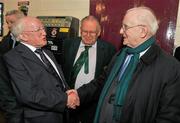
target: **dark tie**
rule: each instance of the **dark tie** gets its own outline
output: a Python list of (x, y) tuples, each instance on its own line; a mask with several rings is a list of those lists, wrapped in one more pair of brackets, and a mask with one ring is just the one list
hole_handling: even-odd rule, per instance
[(65, 88), (65, 86), (62, 79), (58, 74), (55, 69), (45, 55), (42, 50), (43, 49), (36, 49), (35, 52), (39, 54), (45, 66), (50, 73), (55, 76), (55, 78), (59, 80), (61, 83), (63, 87), (64, 90)]
[(88, 51), (91, 46), (85, 46), (85, 50), (82, 52), (81, 53), (79, 57), (73, 67), (72, 70), (71, 76), (72, 80), (75, 80), (77, 76), (83, 65), (85, 65), (84, 68), (84, 73), (88, 74), (89, 72), (89, 64), (88, 55)]
[(18, 40), (17, 42), (14, 36), (10, 34), (10, 35), (12, 42), (12, 47), (10, 48), (12, 48), (16, 47), (19, 43)]

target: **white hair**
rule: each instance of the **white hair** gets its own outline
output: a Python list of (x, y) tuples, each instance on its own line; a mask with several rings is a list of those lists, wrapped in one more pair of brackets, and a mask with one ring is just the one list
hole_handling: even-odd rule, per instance
[(23, 18), (22, 18), (18, 20), (13, 24), (13, 25), (11, 29), (11, 32), (18, 42), (19, 40), (20, 42), (19, 36), (24, 30), (26, 24), (25, 23), (23, 20)]
[(150, 31), (152, 35), (156, 34), (157, 31), (159, 27), (157, 18), (156, 17), (152, 9), (151, 9), (147, 7), (142, 6), (140, 7), (135, 7), (128, 10), (127, 11), (126, 13), (133, 12), (131, 11), (136, 11), (138, 14), (137, 18), (139, 22), (142, 22), (140, 23), (147, 25), (145, 26), (149, 26)]

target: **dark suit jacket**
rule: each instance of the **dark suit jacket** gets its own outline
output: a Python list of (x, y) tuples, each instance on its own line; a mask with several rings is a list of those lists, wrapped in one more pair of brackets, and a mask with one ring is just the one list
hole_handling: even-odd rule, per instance
[[(74, 86), (74, 83), (71, 83), (70, 80), (71, 73), (73, 66), (74, 61), (80, 44), (81, 40), (81, 38), (76, 38), (72, 39), (69, 39), (64, 41), (64, 62), (62, 66), (63, 68), (64, 75), (66, 79), (68, 84), (73, 84)], [(100, 75), (103, 70), (104, 67), (108, 64), (112, 57), (115, 53), (115, 48), (110, 44), (104, 41), (98, 39), (97, 42), (97, 60), (95, 74), (95, 78), (96, 78)]]
[(177, 47), (175, 51), (174, 56), (179, 62), (180, 60), (180, 47)]
[[(81, 41), (81, 38), (76, 38), (74, 39), (69, 39), (64, 41), (64, 59), (63, 70), (65, 77), (67, 81), (70, 86), (70, 87), (74, 87), (74, 84), (76, 83), (73, 83), (69, 80), (71, 80), (71, 73), (73, 66), (74, 61)], [(100, 75), (104, 68), (105, 67), (107, 66), (112, 57), (115, 53), (115, 48), (110, 44), (104, 41), (98, 39), (97, 42), (97, 54), (95, 74), (95, 78), (96, 78)], [(82, 123), (92, 123), (95, 111), (96, 110), (97, 100), (92, 101), (94, 102), (85, 103), (81, 103), (81, 106), (76, 110), (77, 112), (73, 115), (78, 114), (77, 116)], [(97, 95), (98, 97), (98, 94)]]
[[(122, 108), (120, 123), (180, 123), (180, 108), (179, 110), (180, 104), (180, 63), (171, 56), (162, 51), (158, 45), (152, 45), (142, 57), (141, 57), (136, 69), (130, 82), (126, 96), (124, 104)], [(107, 69), (97, 80), (93, 82), (83, 86), (83, 87), (78, 93), (81, 99), (88, 101), (92, 99), (96, 95), (96, 91), (100, 89), (106, 80), (115, 62), (115, 60), (119, 53), (116, 54), (112, 60)], [(105, 112), (101, 112), (102, 116)]]
[[(61, 82), (54, 77), (46, 68), (40, 59), (28, 48), (24, 45), (23, 44), (19, 44), (19, 45), (7, 53), (4, 57), (5, 60), (7, 64), (12, 81), (11, 82), (16, 95), (19, 102), (23, 105), (24, 113), (24, 117), (25, 123), (59, 123), (64, 122), (63, 119), (63, 115), (65, 111), (67, 102), (67, 96), (65, 92), (63, 91)], [(44, 50), (53, 61), (57, 67), (59, 72), (63, 78), (63, 82), (66, 84), (60, 67), (55, 60), (55, 59), (51, 52)]]
[(7, 52), (12, 49), (13, 41), (11, 38), (10, 31), (6, 36), (5, 35), (0, 43), (0, 53), (5, 54)]
[(14, 93), (12, 89), (12, 86), (10, 82), (10, 77), (9, 75), (3, 59), (1, 53), (0, 56), (0, 72), (1, 70), (0, 75), (0, 111), (1, 109), (4, 113), (5, 112), (6, 119), (8, 123), (21, 123), (22, 117), (22, 111), (23, 111), (18, 104)]
[(11, 38), (10, 31), (6, 36), (5, 35), (0, 43), (0, 56), (1, 54), (0, 63), (0, 71), (1, 69), (0, 76), (0, 89), (1, 105), (2, 113), (6, 114), (5, 115), (5, 117), (8, 123), (20, 123), (22, 119), (22, 109), (20, 108), (15, 96), (14, 91), (12, 89), (12, 85), (10, 83), (9, 75), (7, 70), (6, 69), (8, 68), (6, 68), (2, 58), (2, 55), (6, 53), (7, 52), (12, 49), (13, 41)]

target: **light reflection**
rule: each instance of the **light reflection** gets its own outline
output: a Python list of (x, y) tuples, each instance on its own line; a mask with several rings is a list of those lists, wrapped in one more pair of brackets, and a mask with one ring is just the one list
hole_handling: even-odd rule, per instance
[(104, 3), (102, 2), (98, 2), (96, 5), (96, 13), (98, 14), (102, 14), (105, 10), (106, 8)]
[(175, 38), (174, 37), (175, 32), (173, 22), (170, 21), (167, 29), (166, 35), (166, 39), (169, 39), (166, 41), (169, 41)]

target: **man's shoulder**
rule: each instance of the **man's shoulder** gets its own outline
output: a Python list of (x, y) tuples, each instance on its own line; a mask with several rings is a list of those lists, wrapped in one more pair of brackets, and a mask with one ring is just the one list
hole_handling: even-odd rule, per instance
[(10, 50), (4, 54), (5, 57), (9, 57), (10, 56), (15, 57), (18, 53), (15, 48), (14, 48)]
[(168, 53), (158, 45), (156, 44), (152, 45), (151, 47), (143, 57), (144, 61), (151, 63), (157, 63), (157, 66), (163, 66), (164, 71), (166, 68), (167, 70), (171, 68), (174, 68), (175, 66), (179, 66), (180, 64), (175, 58), (176, 57), (172, 57), (174, 56)]
[(1, 40), (2, 44), (4, 42), (8, 42), (6, 41), (11, 39), (11, 35), (8, 33), (7, 35), (3, 36), (2, 41)]
[(106, 48), (110, 48), (114, 50), (115, 50), (115, 46), (113, 45), (109, 42), (101, 39), (97, 39), (97, 44)]
[(25, 52), (26, 52), (28, 48), (25, 47), (27, 46), (25, 46), (20, 43), (19, 45), (14, 48), (13, 48), (4, 54), (4, 56), (8, 56), (15, 57), (15, 58), (21, 55), (20, 54), (20, 53)]

